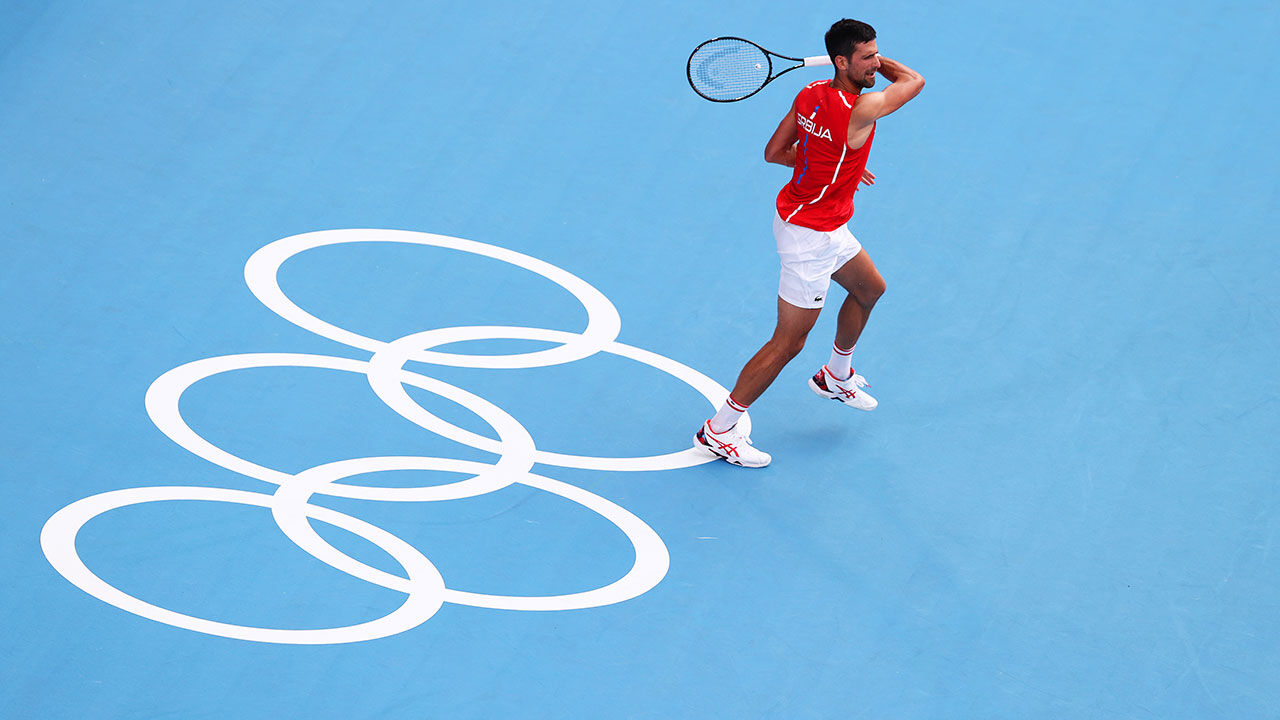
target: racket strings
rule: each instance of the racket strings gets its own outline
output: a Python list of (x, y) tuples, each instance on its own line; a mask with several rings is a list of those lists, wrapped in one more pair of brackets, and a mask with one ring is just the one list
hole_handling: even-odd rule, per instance
[(732, 38), (723, 38), (708, 42), (696, 49), (690, 58), (688, 66), (689, 79), (695, 90), (708, 99), (726, 101), (741, 99), (759, 90), (770, 79), (771, 63), (764, 51), (749, 42)]

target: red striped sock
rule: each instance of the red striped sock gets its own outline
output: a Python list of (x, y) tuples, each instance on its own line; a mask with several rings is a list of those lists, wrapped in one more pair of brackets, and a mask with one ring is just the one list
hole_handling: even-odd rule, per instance
[(709, 422), (710, 429), (714, 433), (722, 433), (736, 425), (742, 414), (747, 410), (748, 406), (739, 404), (730, 395), (716, 414)]
[(844, 349), (833, 343), (833, 348), (831, 357), (826, 367), (831, 374), (838, 380), (846, 380), (852, 375), (851, 360), (851, 356), (854, 348)]

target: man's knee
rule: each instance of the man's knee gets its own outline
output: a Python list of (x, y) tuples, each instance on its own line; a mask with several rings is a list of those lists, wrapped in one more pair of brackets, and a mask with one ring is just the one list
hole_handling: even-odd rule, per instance
[(781, 336), (776, 336), (771, 340), (776, 352), (788, 362), (799, 354), (805, 345), (806, 337), (803, 335), (798, 336), (790, 335), (783, 335)]
[(886, 284), (882, 276), (877, 273), (871, 277), (859, 282), (852, 293), (859, 304), (866, 308), (872, 308), (886, 291)]
[(803, 350), (806, 340), (807, 339), (803, 336), (789, 339), (788, 343), (786, 347), (786, 352), (789, 359), (796, 357)]
[(868, 293), (872, 304), (879, 300), (881, 296), (885, 293), (887, 286), (885, 281), (882, 276), (876, 274), (869, 284)]

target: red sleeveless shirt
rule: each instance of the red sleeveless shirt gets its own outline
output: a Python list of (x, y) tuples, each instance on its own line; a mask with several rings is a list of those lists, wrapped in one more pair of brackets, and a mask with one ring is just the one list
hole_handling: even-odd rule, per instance
[(853, 198), (866, 165), (875, 130), (874, 124), (864, 144), (856, 150), (848, 148), (847, 140), (850, 114), (859, 96), (831, 87), (829, 79), (808, 84), (797, 96), (794, 107), (798, 143), (792, 180), (778, 194), (776, 204), (778, 214), (786, 222), (821, 231), (833, 231), (848, 222), (854, 213)]

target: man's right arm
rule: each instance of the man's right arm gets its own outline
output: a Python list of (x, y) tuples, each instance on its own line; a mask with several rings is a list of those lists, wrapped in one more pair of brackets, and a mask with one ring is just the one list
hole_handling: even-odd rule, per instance
[(767, 143), (764, 154), (767, 162), (779, 164), (789, 167), (794, 167), (796, 161), (795, 157), (797, 136), (794, 107), (794, 103)]
[(923, 89), (925, 81), (922, 75), (901, 63), (891, 59), (881, 56), (879, 72), (892, 83), (883, 91), (862, 94), (855, 106), (854, 117), (864, 126), (892, 113), (914, 98)]

